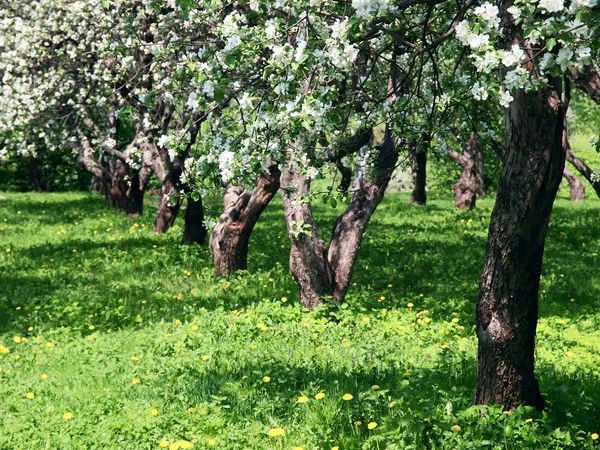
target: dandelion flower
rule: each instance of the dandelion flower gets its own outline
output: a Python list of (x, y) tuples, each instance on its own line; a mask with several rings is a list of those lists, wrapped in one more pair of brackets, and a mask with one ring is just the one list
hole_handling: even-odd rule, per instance
[(524, 421), (527, 423), (529, 423), (533, 421), (533, 419), (531, 418), (529, 418)]
[(153, 416), (157, 416), (159, 413), (158, 409), (155, 408), (151, 410), (152, 417)]
[(35, 398), (35, 394), (33, 392), (29, 392), (26, 394), (26, 398), (29, 399), (33, 399)]
[(264, 376), (262, 380), (265, 383), (269, 383), (271, 379), (270, 378), (269, 376)]
[(315, 395), (315, 399), (319, 400), (323, 400), (321, 399), (325, 398), (326, 394), (324, 392), (320, 392)]
[(309, 401), (308, 397), (304, 396), (300, 396), (300, 398), (299, 396), (297, 402), (302, 404), (307, 402)]
[(453, 425), (450, 429), (455, 432), (460, 431), (461, 427), (458, 425)]
[(412, 303), (408, 303), (407, 306), (409, 308), (413, 308), (414, 306), (414, 304)]
[(355, 426), (359, 426), (363, 423), (362, 422), (357, 420), (357, 421), (354, 422)]
[(375, 386), (374, 384), (371, 388), (372, 390), (376, 390), (380, 389), (380, 386), (375, 384)]
[(388, 407), (391, 408), (395, 407), (397, 404), (397, 402), (395, 401), (393, 401), (389, 403)]
[(48, 379), (48, 375), (46, 374), (42, 374), (41, 377), (41, 379), (45, 380)]
[(169, 442), (165, 440), (163, 440), (159, 442), (159, 446), (162, 448), (165, 448), (169, 446)]
[(188, 412), (191, 413), (195, 413), (196, 411), (196, 409), (192, 407), (190, 407), (189, 409), (188, 407)]
[(71, 420), (73, 418), (73, 414), (70, 412), (65, 412), (63, 415), (64, 419), (67, 420)]
[(204, 355), (200, 358), (204, 361), (206, 361), (210, 358), (209, 357), (208, 355)]
[(6, 354), (10, 353), (10, 351), (7, 347), (3, 346), (0, 345), (0, 354)]
[(282, 436), (286, 433), (285, 432), (283, 428), (273, 428), (268, 431), (268, 435), (272, 437)]
[(282, 297), (281, 300), (281, 302), (285, 303), (286, 301), (287, 303), (287, 298), (286, 297)]
[(301, 447), (294, 447), (293, 450), (303, 450), (303, 448)]
[(21, 341), (21, 337), (19, 336), (15, 336), (13, 339), (14, 342), (16, 343), (20, 343)]
[(353, 399), (353, 395), (349, 393), (347, 393), (342, 396), (342, 400), (349, 401)]
[(212, 439), (208, 440), (208, 445), (209, 445), (213, 446), (217, 444), (217, 441), (215, 439)]
[(594, 433), (591, 435), (591, 439), (593, 440), (597, 440), (599, 437), (600, 436), (596, 433)]
[(95, 326), (93, 325), (89, 325), (89, 330), (94, 330), (95, 328)]
[(193, 448), (193, 444), (191, 442), (184, 440), (180, 440), (175, 442), (169, 447), (169, 450), (189, 449)]
[(369, 423), (368, 423), (367, 427), (369, 430), (373, 430), (374, 429), (377, 427), (377, 423), (375, 422), (371, 422)]
[(132, 384), (136, 384), (140, 383), (141, 379), (140, 381), (140, 378), (135, 378), (132, 380)]

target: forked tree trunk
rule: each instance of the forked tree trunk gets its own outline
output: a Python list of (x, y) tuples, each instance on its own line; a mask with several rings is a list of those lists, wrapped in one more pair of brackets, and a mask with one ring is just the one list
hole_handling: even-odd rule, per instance
[(290, 260), (290, 268), (298, 286), (300, 299), (306, 308), (311, 310), (328, 299), (341, 303), (344, 299), (350, 283), (353, 269), (364, 233), (375, 209), (381, 201), (398, 159), (398, 153), (395, 141), (387, 128), (383, 143), (379, 147), (377, 175), (372, 179), (368, 173), (362, 172), (357, 179), (350, 203), (344, 212), (338, 218), (335, 223), (329, 248), (319, 236), (310, 205), (305, 199), (309, 192), (310, 180), (302, 173), (302, 169), (292, 157), (282, 174), (281, 182), (285, 216), (291, 245)]
[(590, 184), (598, 196), (600, 197), (600, 175), (596, 173), (583, 161), (575, 154), (569, 146), (567, 146), (566, 154), (566, 158), (568, 162), (572, 164), (577, 170)]
[(301, 301), (307, 309), (312, 310), (326, 299), (334, 294), (334, 274), (327, 257), (327, 245), (319, 236), (312, 212), (311, 205), (304, 199), (308, 196), (310, 189), (310, 179), (302, 173), (302, 168), (294, 158), (290, 158), (281, 175), (281, 187), (284, 211), (291, 247), (289, 265), (293, 276), (299, 288), (299, 296)]
[(475, 206), (478, 197), (483, 190), (482, 184), (482, 169), (483, 165), (481, 155), (481, 151), (476, 133), (473, 131), (463, 147), (463, 153), (460, 154), (450, 148), (449, 155), (451, 159), (462, 167), (461, 177), (454, 187), (454, 193), (455, 205), (460, 209), (472, 210)]
[(207, 234), (207, 230), (204, 224), (204, 218), (203, 207), (201, 197), (196, 200), (189, 196), (187, 200), (187, 205), (185, 213), (185, 220), (184, 231), (182, 239), (182, 244), (197, 244), (202, 245), (204, 242)]
[(554, 201), (562, 176), (565, 159), (562, 138), (564, 112), (558, 92), (560, 80), (553, 79), (554, 89), (546, 88), (536, 93), (517, 92), (505, 115), (507, 142), (507, 155), (500, 179), (497, 197), (490, 224), (484, 265), (479, 292), (476, 317), (478, 342), (478, 375), (475, 401), (479, 404), (497, 403), (508, 410), (522, 404), (543, 408), (544, 404), (534, 372), (534, 344), (538, 315), (538, 293), (546, 233)]
[(247, 257), (249, 241), (252, 231), (260, 216), (279, 188), (280, 178), (280, 170), (274, 165), (269, 168), (269, 173), (260, 176), (254, 189), (250, 192), (241, 186), (229, 186), (224, 197), (224, 212), (220, 217), (210, 237), (210, 248), (213, 258), (215, 276), (230, 275), (235, 271), (247, 269)]
[(585, 198), (585, 188), (582, 182), (565, 166), (563, 173), (564, 178), (568, 181), (570, 189), (570, 201), (583, 201)]
[(426, 204), (427, 198), (425, 187), (426, 187), (426, 170), (427, 156), (425, 151), (416, 144), (411, 156), (412, 164), (412, 172), (413, 184), (414, 184), (410, 200), (410, 204), (422, 205)]

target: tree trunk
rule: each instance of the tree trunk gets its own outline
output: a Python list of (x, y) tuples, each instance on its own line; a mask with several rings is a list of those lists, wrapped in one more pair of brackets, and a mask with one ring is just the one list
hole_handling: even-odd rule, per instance
[(570, 147), (567, 142), (566, 154), (566, 158), (568, 162), (572, 164), (578, 171), (591, 185), (595, 192), (600, 198), (600, 175), (596, 174), (591, 168), (574, 153)]
[(500, 403), (507, 411), (523, 403), (542, 409), (544, 404), (534, 372), (534, 344), (538, 315), (538, 293), (545, 239), (553, 204), (563, 173), (565, 154), (562, 143), (564, 112), (560, 99), (558, 79), (553, 79), (554, 89), (546, 88), (536, 93), (516, 92), (514, 100), (505, 113), (507, 136), (507, 156), (501, 176), (495, 206), (491, 218), (485, 259), (479, 292), (476, 317), (478, 342), (478, 375), (475, 402), (479, 404)]
[(455, 205), (460, 209), (472, 210), (475, 206), (477, 197), (482, 190), (482, 165), (481, 151), (476, 133), (471, 131), (470, 137), (463, 146), (463, 153), (460, 154), (450, 148), (449, 155), (451, 159), (462, 167), (461, 177), (454, 187), (454, 191)]
[(40, 174), (39, 167), (39, 161), (36, 157), (32, 157), (28, 159), (28, 167), (32, 183), (36, 189), (37, 192), (49, 192), (48, 185), (43, 174)]
[(301, 301), (307, 309), (312, 310), (326, 299), (334, 294), (334, 274), (327, 257), (327, 245), (319, 236), (313, 216), (311, 206), (305, 199), (310, 189), (310, 178), (302, 174), (302, 169), (294, 157), (290, 157), (288, 162), (281, 175), (281, 187), (285, 217), (291, 246), (289, 266), (295, 280), (299, 288), (299, 296)]
[(183, 198), (180, 194), (169, 173), (162, 183), (159, 202), (159, 204), (153, 226), (153, 231), (160, 234), (165, 232), (172, 227), (183, 202)]
[(359, 178), (350, 203), (344, 213), (336, 220), (328, 253), (328, 261), (335, 275), (334, 291), (333, 300), (340, 304), (344, 299), (350, 283), (353, 270), (363, 236), (372, 215), (384, 196), (385, 191), (393, 173), (398, 157), (398, 153), (395, 140), (387, 128), (383, 143), (377, 147), (379, 151), (378, 160), (378, 173), (374, 180), (363, 176)]
[(593, 65), (588, 65), (580, 69), (578, 65), (570, 69), (571, 76), (577, 87), (585, 92), (594, 101), (600, 105), (600, 76)]
[(570, 188), (570, 201), (581, 201), (585, 200), (585, 188), (582, 182), (565, 166), (563, 173), (564, 178), (568, 181)]
[(255, 187), (251, 193), (241, 186), (229, 186), (224, 197), (225, 211), (220, 217), (210, 237), (210, 248), (213, 258), (215, 276), (231, 275), (234, 271), (247, 269), (247, 258), (249, 239), (253, 229), (263, 211), (279, 189), (280, 175), (279, 169), (274, 165), (269, 168), (269, 173), (260, 176)]
[(427, 157), (426, 152), (417, 145), (416, 144), (411, 156), (412, 164), (412, 176), (414, 185), (410, 200), (410, 204), (422, 205), (426, 204), (427, 196), (425, 188), (426, 184), (426, 169)]
[(182, 239), (182, 244), (197, 244), (202, 245), (204, 242), (207, 234), (207, 230), (204, 224), (204, 217), (202, 201), (200, 197), (196, 200), (189, 196), (187, 200), (187, 205), (185, 213), (185, 220), (184, 231)]

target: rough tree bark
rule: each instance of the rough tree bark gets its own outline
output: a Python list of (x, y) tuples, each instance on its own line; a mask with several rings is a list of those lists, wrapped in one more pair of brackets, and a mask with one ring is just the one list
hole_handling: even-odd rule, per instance
[(187, 205), (185, 213), (185, 218), (184, 231), (182, 239), (182, 244), (197, 244), (202, 245), (204, 242), (207, 234), (207, 230), (204, 224), (204, 215), (201, 197), (198, 197), (196, 201), (193, 197), (188, 197), (187, 201)]
[(553, 204), (563, 172), (565, 157), (562, 141), (564, 112), (560, 99), (560, 80), (551, 79), (551, 87), (535, 93), (516, 92), (513, 101), (505, 113), (505, 122), (507, 134), (507, 153), (499, 184), (496, 202), (491, 218), (485, 259), (478, 297), (476, 319), (479, 345), (478, 354), (478, 375), (475, 401), (479, 404), (497, 403), (509, 410), (523, 403), (542, 409), (544, 404), (534, 372), (534, 344), (538, 314), (538, 293), (545, 239)]
[(398, 159), (398, 151), (388, 127), (384, 141), (379, 147), (377, 174), (363, 173), (358, 180), (348, 207), (335, 223), (329, 248), (319, 236), (310, 205), (305, 199), (310, 190), (310, 179), (302, 173), (302, 169), (293, 157), (290, 160), (281, 175), (281, 188), (285, 215), (291, 247), (290, 258), (290, 268), (299, 288), (300, 300), (309, 311), (329, 298), (339, 303), (343, 301), (349, 285), (354, 265), (365, 230), (373, 213), (382, 199)]
[(449, 150), (449, 155), (452, 160), (462, 167), (461, 177), (454, 187), (454, 193), (455, 205), (460, 209), (465, 209), (472, 210), (475, 206), (477, 198), (483, 190), (483, 164), (480, 147), (477, 135), (473, 130), (464, 145), (462, 155), (452, 149)]
[(411, 195), (410, 204), (416, 205), (421, 205), (426, 204), (427, 196), (425, 188), (426, 186), (426, 170), (427, 156), (425, 151), (418, 145), (414, 145), (411, 153), (412, 169), (412, 175), (414, 186)]
[(224, 210), (210, 236), (210, 248), (213, 259), (215, 276), (229, 275), (238, 270), (245, 270), (247, 266), (247, 257), (249, 241), (252, 231), (260, 216), (279, 188), (281, 174), (277, 166), (271, 165), (268, 173), (260, 176), (254, 189), (250, 192), (241, 186), (229, 186), (224, 197)]

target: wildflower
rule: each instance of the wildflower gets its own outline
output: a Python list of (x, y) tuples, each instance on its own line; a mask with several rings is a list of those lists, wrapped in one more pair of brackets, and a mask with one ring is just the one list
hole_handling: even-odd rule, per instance
[(512, 415), (512, 412), (510, 411), (503, 411), (503, 414), (508, 416)]
[(206, 361), (210, 358), (209, 357), (208, 355), (204, 355), (200, 358), (204, 361)]
[(11, 252), (11, 248), (6, 248), (6, 253), (10, 253)]
[(196, 409), (192, 407), (190, 407), (189, 409), (188, 407), (188, 412), (191, 413), (195, 413)]
[(451, 428), (451, 430), (456, 432), (459, 431), (460, 431), (461, 427), (458, 425), (453, 425)]
[(450, 321), (453, 323), (458, 323), (459, 321), (459, 319), (458, 318), (454, 318)]
[(388, 407), (391, 408), (395, 407), (397, 404), (397, 402), (395, 401), (393, 401), (389, 403)]
[(303, 448), (301, 447), (294, 447), (293, 450), (303, 450)]
[(28, 328), (29, 333), (30, 332), (34, 330), (34, 328), (35, 327), (31, 326), (29, 327)]
[(95, 326), (94, 325), (90, 325), (89, 328), (89, 330), (94, 330), (95, 328)]
[(349, 401), (353, 399), (353, 395), (349, 393), (347, 393), (342, 396), (342, 400)]
[(597, 440), (599, 437), (600, 436), (596, 433), (594, 433), (591, 435), (591, 439), (593, 440)]
[(271, 379), (270, 378), (269, 376), (264, 376), (262, 380), (265, 383), (269, 383)]
[(372, 390), (376, 390), (380, 389), (380, 386), (375, 384), (375, 386), (374, 384), (371, 388)]
[(159, 442), (159, 446), (162, 448), (165, 448), (169, 446), (169, 442), (165, 440), (163, 440)]
[(208, 442), (209, 445), (216, 445), (217, 443), (218, 442), (214, 439), (210, 439)]
[(447, 349), (449, 348), (448, 344), (444, 344), (440, 347), (442, 347), (442, 349)]
[(272, 437), (282, 436), (286, 433), (285, 432), (283, 428), (273, 428), (268, 431), (268, 435)]
[(365, 316), (364, 318), (363, 316), (363, 320), (365, 323), (369, 323), (371, 319), (370, 318)]
[(140, 359), (140, 358), (136, 356), (132, 356), (130, 359), (133, 361), (139, 361)]
[(533, 419), (531, 418), (529, 418), (524, 421), (527, 423), (529, 423), (533, 421)]
[(308, 397), (304, 396), (300, 396), (300, 398), (299, 396), (297, 402), (302, 404), (307, 402), (309, 401)]
[(281, 298), (281, 302), (283, 302), (283, 303), (287, 302), (287, 298), (285, 296)]
[(155, 408), (151, 410), (152, 417), (153, 416), (157, 416), (159, 413), (158, 409)]
[(360, 421), (356, 421), (354, 422), (355, 426), (359, 426), (363, 423)]
[(71, 420), (73, 418), (73, 414), (70, 412), (65, 412), (63, 415), (64, 419), (67, 420)]
[(135, 378), (132, 380), (132, 384), (136, 384), (140, 383), (141, 380), (139, 378)]
[(29, 392), (26, 394), (26, 398), (29, 399), (33, 399), (35, 398), (35, 394), (33, 392)]
[(6, 354), (10, 353), (10, 351), (7, 347), (3, 346), (0, 346), (0, 354)]
[(42, 374), (41, 377), (41, 379), (46, 380), (48, 377), (48, 375), (46, 374)]
[(377, 427), (377, 423), (375, 422), (371, 422), (369, 423), (368, 423), (367, 427), (369, 430), (373, 430), (374, 429)]
[(326, 394), (324, 392), (320, 392), (315, 395), (315, 399), (319, 400), (323, 400), (321, 399), (325, 398)]
[(263, 331), (265, 331), (269, 328), (263, 323), (259, 323), (258, 325), (257, 323), (257, 328), (258, 328)]
[(169, 450), (189, 449), (193, 448), (193, 444), (191, 442), (184, 440), (180, 440), (175, 442), (169, 447)]
[(407, 306), (409, 308), (413, 308), (414, 306), (414, 304), (412, 303), (408, 303)]
[(21, 337), (17, 336), (16, 335), (13, 339), (14, 342), (16, 343), (20, 343), (21, 341)]

